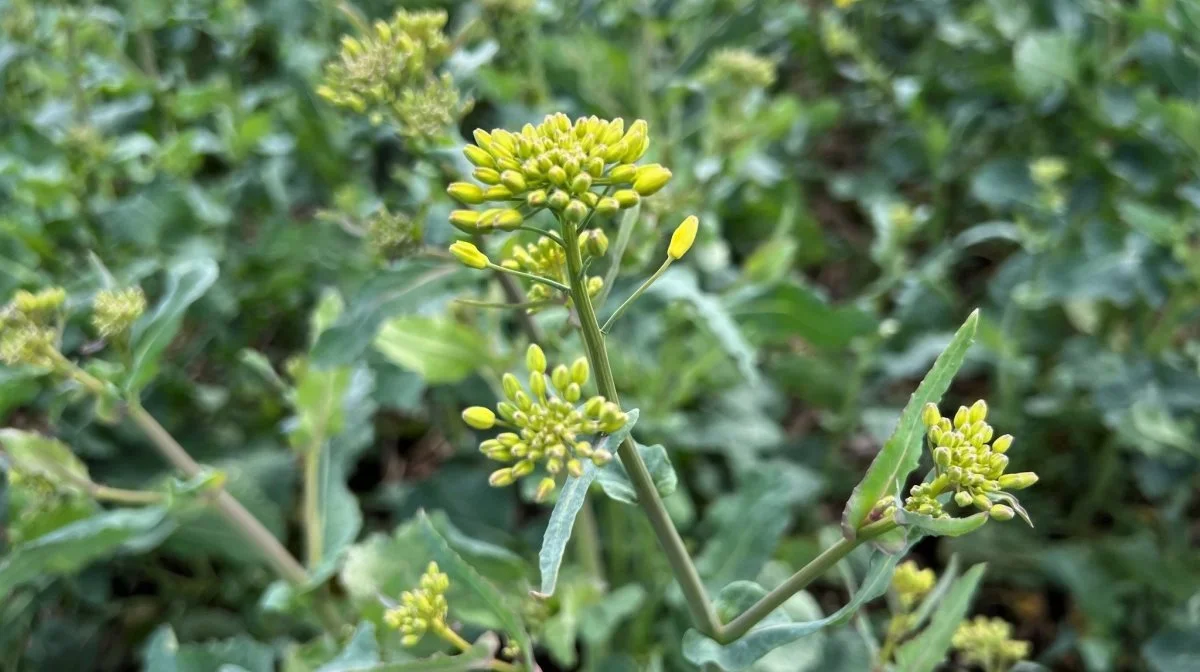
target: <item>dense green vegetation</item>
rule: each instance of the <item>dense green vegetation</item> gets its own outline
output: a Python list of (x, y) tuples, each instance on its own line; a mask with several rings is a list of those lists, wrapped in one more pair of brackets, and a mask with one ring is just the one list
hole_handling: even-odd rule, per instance
[[(811, 3), (776, 0), (473, 0), (411, 3), (257, 0), (0, 1), (0, 306), (0, 569), (0, 670), (298, 671), (367, 669), (513, 669), (534, 660), (546, 671), (745, 669), (773, 671), (1006, 669), (986, 648), (1006, 638), (1021, 670), (1200, 670), (1200, 8), (1200, 0), (905, 0)], [(983, 398), (996, 433), (1013, 435), (1010, 472), (1037, 472), (1038, 485), (1019, 494), (1035, 526), (982, 513), (963, 537), (902, 508), (907, 537), (860, 545), (766, 621), (790, 635), (769, 655), (760, 629), (750, 654), (706, 637), (625, 469), (604, 465), (538, 494), (540, 477), (489, 488), (497, 465), (477, 448), (494, 434), (463, 424), (464, 407), (495, 408), (510, 370), (525, 380), (528, 345), (539, 342), (553, 367), (592, 353), (562, 295), (519, 277), (466, 268), (445, 251), (455, 240), (474, 240), (497, 264), (537, 233), (464, 234), (447, 186), (472, 180), (474, 129), (519, 129), (554, 114), (647, 122), (649, 144), (640, 162), (670, 168), (670, 183), (594, 220), (606, 239), (585, 241), (600, 324), (663, 263), (673, 231), (688, 214), (700, 218), (695, 243), (607, 330), (607, 353), (625, 421), (597, 449), (633, 436), (723, 624), (883, 509), (853, 493), (883, 446), (917, 446), (924, 400), (948, 415)], [(437, 668), (415, 662), (455, 650), (449, 636), (407, 645), (392, 603), (406, 590), (442, 590), (431, 560), (448, 576), (449, 627), (474, 645)], [(225, 490), (285, 546), (272, 557), (228, 523)], [(575, 498), (573, 538), (547, 586), (547, 525)], [(919, 464), (896, 467), (911, 487), (936, 466), (933, 437)], [(581, 400), (605, 391), (594, 361)], [(170, 436), (202, 466), (170, 459)], [(558, 230), (549, 210), (524, 223)], [(66, 299), (25, 294), (62, 286)], [(534, 311), (486, 306), (527, 302)]]

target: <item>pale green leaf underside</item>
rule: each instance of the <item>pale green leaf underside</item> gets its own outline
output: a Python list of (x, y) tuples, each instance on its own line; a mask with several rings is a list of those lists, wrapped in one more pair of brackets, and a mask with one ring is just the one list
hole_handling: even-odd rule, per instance
[[(661, 497), (666, 497), (674, 493), (678, 484), (678, 479), (665, 449), (662, 445), (647, 446), (636, 444), (643, 461), (652, 476), (656, 489)], [(606, 495), (615, 500), (628, 504), (637, 504), (637, 496), (624, 466), (617, 458), (598, 469), (597, 481)]]
[(945, 658), (955, 631), (966, 615), (977, 587), (987, 566), (980, 563), (967, 571), (962, 578), (956, 581), (938, 605), (929, 626), (918, 635), (901, 646), (896, 655), (898, 672), (932, 672)]

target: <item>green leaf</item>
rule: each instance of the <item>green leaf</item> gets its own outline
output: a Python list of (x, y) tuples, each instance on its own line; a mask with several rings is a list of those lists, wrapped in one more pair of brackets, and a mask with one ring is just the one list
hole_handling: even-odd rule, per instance
[(173, 262), (167, 271), (166, 289), (153, 310), (145, 316), (134, 326), (131, 337), (133, 361), (126, 383), (126, 389), (136, 392), (146, 385), (158, 370), (159, 358), (179, 330), (188, 307), (200, 298), (217, 279), (219, 272), (216, 262), (206, 257), (190, 257)]
[(378, 664), (380, 660), (380, 653), (375, 634), (375, 626), (369, 622), (364, 622), (359, 624), (350, 640), (336, 657), (317, 668), (316, 672), (347, 672)]
[(970, 533), (982, 527), (990, 518), (989, 513), (985, 511), (964, 517), (936, 518), (910, 512), (898, 507), (895, 514), (896, 522), (904, 526), (915, 528), (929, 535), (955, 537)]
[(721, 499), (709, 509), (705, 524), (716, 531), (696, 558), (696, 567), (706, 584), (714, 589), (740, 579), (756, 577), (775, 549), (792, 520), (792, 505), (803, 493), (795, 491), (785, 473), (763, 463), (757, 471), (745, 476), (734, 494)]
[(962, 578), (957, 580), (940, 602), (929, 625), (918, 635), (901, 646), (895, 655), (899, 672), (931, 672), (945, 660), (955, 631), (966, 616), (978, 585), (986, 569), (986, 565), (980, 564), (969, 569)]
[(175, 660), (175, 672), (225, 672), (231, 669), (240, 669), (249, 672), (275, 672), (275, 652), (273, 647), (241, 635), (225, 639), (179, 645)]
[(1193, 624), (1189, 626), (1168, 627), (1154, 635), (1142, 648), (1141, 653), (1152, 672), (1174, 672), (1200, 669), (1200, 625)]
[(1018, 87), (1028, 98), (1039, 99), (1077, 81), (1078, 77), (1077, 47), (1067, 35), (1054, 32), (1043, 31), (1028, 34), (1021, 38), (1014, 47), (1014, 74)]
[(696, 275), (689, 267), (671, 267), (648, 291), (668, 301), (678, 300), (691, 304), (695, 310), (699, 320), (706, 325), (727, 355), (733, 359), (742, 375), (748, 382), (755, 383), (761, 379), (755, 363), (756, 356), (754, 349), (747, 341), (727, 309), (717, 297), (702, 290)]
[(179, 643), (173, 629), (168, 625), (164, 625), (157, 628), (148, 639), (143, 652), (143, 662), (142, 671), (147, 672), (177, 672), (176, 658), (179, 647)]
[(597, 473), (597, 468), (589, 461), (584, 463), (584, 470), (580, 477), (568, 477), (559, 495), (551, 514), (539, 553), (539, 567), (541, 574), (540, 591), (534, 593), (535, 597), (546, 599), (553, 595), (556, 587), (560, 568), (565, 550), (572, 533), (575, 518), (586, 502), (587, 492)]
[[(664, 498), (674, 493), (678, 485), (678, 479), (665, 449), (662, 445), (645, 446), (639, 443), (635, 445), (652, 478), (657, 492)], [(619, 459), (614, 459), (598, 469), (597, 481), (607, 496), (615, 500), (631, 505), (637, 503), (637, 497), (625, 467)]]
[(855, 338), (872, 333), (877, 329), (877, 319), (855, 307), (831, 305), (808, 288), (796, 283), (790, 283), (775, 288), (764, 294), (739, 303), (730, 310), (746, 332), (759, 341), (769, 344), (781, 344), (790, 342), (797, 338), (816, 348), (831, 349), (844, 348)]
[(603, 596), (599, 602), (586, 607), (580, 614), (580, 636), (589, 645), (598, 646), (608, 641), (620, 624), (626, 619), (635, 615), (645, 601), (646, 591), (642, 586), (635, 584), (627, 584)]
[(117, 509), (104, 511), (64, 526), (30, 541), (13, 547), (0, 564), (0, 595), (6, 595), (16, 587), (41, 577), (73, 574), (94, 561), (124, 550), (143, 552), (158, 545), (175, 528), (175, 523), (168, 518), (166, 509), (158, 506), (139, 509)]
[(321, 366), (350, 364), (356, 362), (375, 339), (380, 326), (385, 320), (396, 315), (415, 312), (424, 302), (446, 291), (459, 269), (444, 264), (415, 260), (408, 260), (374, 276), (355, 294), (350, 296), (347, 309), (330, 328), (321, 333), (311, 353), (313, 362)]
[(433, 525), (425, 513), (421, 511), (418, 515), (418, 526), (430, 548), (432, 559), (437, 561), (441, 569), (450, 576), (452, 582), (458, 582), (487, 604), (493, 614), (501, 624), (506, 633), (517, 640), (529, 668), (534, 670), (533, 644), (520, 618), (496, 587), (479, 574), (456, 553)]
[[(683, 642), (683, 652), (686, 659), (698, 666), (712, 664), (729, 671), (745, 669), (769, 652), (826, 628), (847, 622), (864, 604), (886, 592), (900, 554), (892, 555), (876, 552), (872, 558), (870, 568), (860, 588), (843, 607), (830, 616), (810, 621), (793, 622), (782, 607), (775, 611), (736, 641), (723, 645), (693, 629), (688, 629)], [(768, 592), (757, 584), (747, 581), (737, 581), (725, 587), (718, 596), (714, 605), (720, 614), (735, 616), (743, 612)]]
[(979, 314), (976, 309), (966, 320), (911, 397), (901, 416), (896, 429), (873, 461), (862, 481), (856, 486), (843, 514), (842, 527), (847, 538), (853, 539), (858, 528), (865, 523), (870, 512), (878, 501), (893, 492), (918, 465), (924, 433), (921, 414), (925, 403), (937, 403), (948, 388), (955, 374), (961, 366), (977, 330)]
[(411, 661), (387, 663), (353, 668), (342, 668), (342, 672), (464, 672), (470, 670), (484, 670), (491, 669), (490, 664), (499, 645), (498, 639), (491, 633), (484, 633), (468, 650), (454, 656), (445, 656), (439, 655), (425, 659)]
[(428, 383), (437, 384), (459, 382), (486, 364), (488, 360), (488, 345), (483, 335), (471, 327), (442, 318), (431, 318), (415, 316), (396, 317), (384, 324), (374, 342), (375, 348), (393, 363), (420, 374)]
[(9, 459), (12, 465), (16, 470), (25, 474), (43, 477), (64, 490), (82, 493), (86, 493), (85, 487), (90, 480), (86, 465), (76, 456), (67, 445), (57, 440), (34, 433), (10, 428), (0, 429), (0, 448)]
[(959, 560), (958, 555), (954, 554), (940, 576), (936, 585), (923, 599), (911, 616), (909, 630), (914, 631), (921, 628), (958, 577), (959, 571)]

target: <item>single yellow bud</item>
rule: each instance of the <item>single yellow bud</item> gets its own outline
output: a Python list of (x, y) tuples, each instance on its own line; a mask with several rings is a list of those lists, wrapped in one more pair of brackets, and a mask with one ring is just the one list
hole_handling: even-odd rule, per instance
[(571, 383), (571, 373), (564, 364), (560, 364), (553, 369), (551, 376), (551, 380), (557, 390), (564, 390)]
[(458, 241), (451, 245), (449, 249), (450, 253), (463, 264), (469, 267), (479, 269), (484, 269), (488, 267), (490, 262), (487, 256), (478, 249), (474, 244), (464, 241)]
[(523, 192), (526, 188), (526, 181), (522, 174), (514, 170), (505, 170), (500, 177), (501, 183), (514, 193)]
[(482, 168), (495, 168), (496, 164), (492, 155), (485, 150), (478, 146), (469, 144), (464, 148), (463, 152), (468, 161), (477, 167)]
[(513, 473), (513, 468), (502, 468), (495, 471), (490, 475), (488, 480), (490, 485), (494, 487), (504, 487), (512, 484), (516, 479)]
[(563, 393), (564, 399), (570, 403), (574, 404), (582, 397), (582, 391), (580, 385), (574, 382), (571, 382)]
[(698, 227), (698, 217), (691, 215), (684, 219), (682, 223), (673, 232), (668, 250), (668, 256), (672, 259), (677, 260), (683, 257), (688, 251), (694, 243)]
[(1039, 479), (1036, 473), (1032, 472), (1018, 472), (1020, 473), (1007, 474), (1000, 476), (998, 480), (1000, 488), (1008, 490), (1019, 490), (1027, 488), (1035, 484)]
[(498, 213), (493, 221), (493, 225), (497, 228), (507, 231), (511, 231), (516, 229), (522, 225), (524, 221), (523, 215), (517, 209), (506, 209)]
[(573, 458), (568, 461), (566, 466), (568, 473), (572, 476), (577, 478), (582, 476), (583, 472), (583, 465), (581, 461)]
[(1013, 441), (1013, 436), (1007, 434), (996, 438), (992, 445), (993, 452), (1002, 454), (1007, 452), (1011, 446)]
[(519, 478), (526, 476), (533, 472), (536, 466), (536, 462), (530, 459), (525, 459), (515, 465), (512, 469), (512, 473), (514, 477)]
[(473, 428), (481, 430), (491, 429), (495, 425), (496, 419), (494, 412), (485, 407), (477, 406), (473, 406), (462, 411), (462, 418), (466, 424)]
[(590, 374), (589, 364), (586, 358), (580, 357), (571, 364), (570, 371), (570, 376), (572, 381), (580, 385), (584, 384), (588, 381)]
[(608, 216), (617, 212), (621, 206), (614, 197), (604, 197), (599, 199), (595, 209), (596, 213), (603, 216)]
[(629, 208), (637, 205), (640, 201), (640, 197), (637, 191), (630, 189), (623, 189), (615, 192), (612, 197), (615, 199), (621, 208)]
[(578, 223), (587, 217), (588, 210), (587, 206), (581, 201), (572, 199), (563, 211), (563, 216), (566, 221), (573, 223)]
[(955, 494), (954, 499), (957, 504), (962, 507), (970, 506), (973, 501), (973, 496), (968, 492), (964, 491), (960, 491)]
[(546, 477), (540, 481), (535, 494), (535, 500), (540, 503), (545, 501), (556, 488), (556, 484), (554, 479), (550, 477)]
[(997, 504), (990, 507), (989, 512), (990, 517), (1000, 521), (1007, 521), (1013, 519), (1015, 513), (1013, 509), (1008, 506), (1000, 504)]
[(923, 424), (927, 427), (932, 427), (938, 424), (941, 418), (938, 407), (933, 403), (928, 403), (923, 407), (921, 416)]
[(528, 193), (526, 197), (526, 202), (530, 207), (537, 208), (544, 207), (547, 203), (547, 193), (543, 190), (537, 190)]
[(637, 167), (630, 164), (624, 164), (614, 167), (609, 174), (609, 178), (613, 184), (631, 184), (637, 173)]
[(933, 458), (935, 463), (939, 468), (944, 469), (950, 465), (951, 461), (951, 454), (949, 449), (945, 447), (939, 447), (933, 450)]
[(460, 202), (467, 205), (476, 205), (484, 202), (484, 192), (482, 188), (474, 184), (463, 182), (456, 182), (449, 185), (446, 191), (451, 197)]
[(604, 284), (603, 278), (599, 276), (593, 276), (587, 279), (586, 287), (589, 297), (596, 297), (603, 288)]
[(473, 176), (479, 181), (485, 184), (492, 185), (496, 185), (500, 183), (500, 173), (492, 168), (480, 167), (473, 170)]
[(527, 350), (526, 357), (526, 366), (529, 371), (535, 373), (545, 373), (547, 365), (547, 360), (544, 351), (536, 344), (531, 344)]
[(559, 190), (555, 190), (550, 195), (547, 202), (552, 209), (562, 211), (571, 201), (570, 196), (566, 192)]
[(449, 222), (458, 229), (468, 233), (474, 233), (478, 226), (481, 215), (480, 213), (472, 210), (453, 210), (449, 216)]
[(592, 178), (590, 174), (586, 173), (580, 173), (571, 180), (570, 191), (575, 194), (581, 194), (588, 191), (591, 187), (592, 183)]
[(601, 229), (590, 229), (581, 240), (581, 247), (590, 255), (594, 257), (600, 257), (604, 255), (608, 249), (609, 243), (607, 236)]
[(648, 164), (637, 169), (632, 188), (641, 196), (649, 196), (659, 191), (668, 183), (672, 176), (672, 172), (659, 164)]
[(953, 426), (955, 429), (959, 429), (969, 423), (969, 419), (970, 411), (964, 406), (960, 406), (956, 412), (953, 421)]
[(494, 185), (483, 191), (484, 199), (490, 201), (500, 201), (509, 199), (513, 197), (513, 192), (507, 187), (503, 185)]
[(982, 399), (977, 401), (969, 408), (968, 422), (972, 424), (981, 422), (985, 420), (987, 415), (988, 409), (987, 403)]

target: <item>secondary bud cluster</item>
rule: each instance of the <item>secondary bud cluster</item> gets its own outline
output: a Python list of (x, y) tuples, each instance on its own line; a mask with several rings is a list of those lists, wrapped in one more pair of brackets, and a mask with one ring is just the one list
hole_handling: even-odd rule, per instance
[(484, 407), (472, 407), (463, 411), (464, 422), (476, 429), (486, 430), (498, 425), (516, 430), (502, 433), (479, 444), (481, 452), (490, 459), (514, 465), (496, 470), (488, 480), (495, 487), (506, 486), (533, 473), (540, 463), (548, 475), (540, 481), (537, 491), (539, 501), (544, 500), (556, 488), (556, 479), (564, 470), (573, 477), (583, 474), (583, 460), (590, 460), (599, 467), (613, 458), (608, 450), (595, 448), (582, 437), (612, 433), (625, 425), (628, 417), (617, 405), (600, 396), (593, 396), (581, 405), (583, 387), (591, 376), (587, 360), (579, 357), (570, 367), (560, 364), (547, 374), (547, 360), (540, 347), (533, 343), (527, 350), (528, 388), (524, 387), (514, 374), (508, 372), (501, 378), (506, 401), (498, 403), (496, 414)]
[(1007, 670), (1016, 663), (1027, 658), (1030, 652), (1031, 646), (1029, 642), (1014, 639), (1012, 625), (1001, 619), (978, 616), (959, 625), (952, 639), (952, 646), (960, 652), (963, 662), (982, 666), (986, 669)]
[(53, 356), (57, 349), (58, 329), (57, 324), (62, 306), (65, 302), (66, 294), (62, 288), (52, 288), (33, 293), (20, 289), (8, 304), (0, 309), (0, 362), (10, 366), (24, 365), (42, 367), (50, 367), (53, 362)]
[(401, 257), (415, 252), (422, 242), (422, 232), (420, 224), (414, 221), (408, 216), (402, 213), (393, 213), (383, 207), (371, 215), (366, 221), (366, 241), (368, 248), (381, 257)]
[[(566, 254), (561, 245), (547, 237), (542, 236), (537, 242), (524, 246), (518, 245), (514, 247), (509, 257), (500, 263), (503, 267), (532, 274), (565, 284), (569, 283)], [(601, 229), (592, 229), (581, 233), (578, 242), (581, 257), (586, 260), (603, 256), (608, 248), (608, 240), (606, 235)], [(556, 292), (550, 286), (534, 283), (527, 292), (527, 300), (531, 302), (545, 301), (551, 299)], [(586, 286), (589, 296), (595, 297), (603, 287), (603, 279), (599, 276), (589, 276), (586, 281)]]
[(941, 518), (946, 515), (937, 497), (945, 493), (952, 493), (954, 502), (961, 507), (974, 506), (1000, 520), (1010, 520), (1015, 514), (1013, 507), (997, 502), (1006, 501), (1015, 504), (1015, 498), (1003, 491), (1023, 489), (1036, 483), (1038, 477), (1032, 472), (1005, 474), (1010, 459), (1006, 454), (1013, 442), (1011, 434), (994, 438), (994, 429), (986, 421), (987, 403), (980, 399), (970, 407), (959, 407), (953, 419), (942, 417), (935, 404), (927, 404), (922, 413), (922, 421), (926, 427), (937, 476), (931, 481), (913, 487), (905, 504), (908, 511)]
[(124, 336), (146, 309), (146, 298), (140, 287), (132, 287), (121, 290), (104, 290), (97, 293), (93, 302), (92, 323), (100, 337), (108, 339)]
[(518, 134), (498, 128), (490, 132), (475, 130), (475, 144), (465, 146), (464, 155), (476, 167), (472, 175), (480, 184), (461, 182), (451, 184), (446, 191), (465, 206), (496, 202), (503, 206), (481, 212), (462, 210), (453, 212), (450, 221), (460, 228), (487, 230), (504, 227), (502, 220), (516, 221), (522, 205), (532, 212), (548, 207), (569, 222), (579, 223), (591, 213), (610, 214), (637, 204), (640, 198), (661, 190), (671, 178), (671, 172), (659, 164), (637, 165), (649, 146), (648, 127), (645, 121), (637, 120), (626, 130), (623, 119), (602, 120), (594, 116), (571, 121), (565, 114), (547, 115), (538, 127), (527, 123)]
[(439, 75), (435, 72), (450, 55), (451, 43), (443, 33), (448, 14), (441, 10), (408, 12), (401, 9), (390, 22), (376, 21), (363, 35), (343, 37), (338, 59), (326, 65), (324, 84), (317, 88), (317, 94), (336, 105), (369, 115), (373, 123), (381, 123), (386, 115), (395, 118), (406, 135), (426, 137), (436, 136), (458, 119), (467, 106), (459, 101), (459, 93), (448, 73)]
[(385, 615), (385, 620), (390, 626), (399, 630), (402, 636), (402, 645), (410, 647), (416, 645), (428, 630), (436, 631), (447, 628), (448, 603), (445, 594), (450, 585), (449, 577), (440, 571), (436, 562), (431, 562), (419, 580), (418, 588), (403, 593), (397, 606), (389, 610)]
[(776, 80), (776, 66), (774, 62), (744, 49), (720, 49), (711, 56), (703, 74), (704, 81), (711, 85), (718, 85), (740, 90), (770, 87)]
[(936, 575), (933, 570), (928, 568), (920, 569), (914, 561), (907, 561), (897, 566), (892, 578), (892, 589), (903, 608), (907, 610), (932, 590), (936, 582)]

